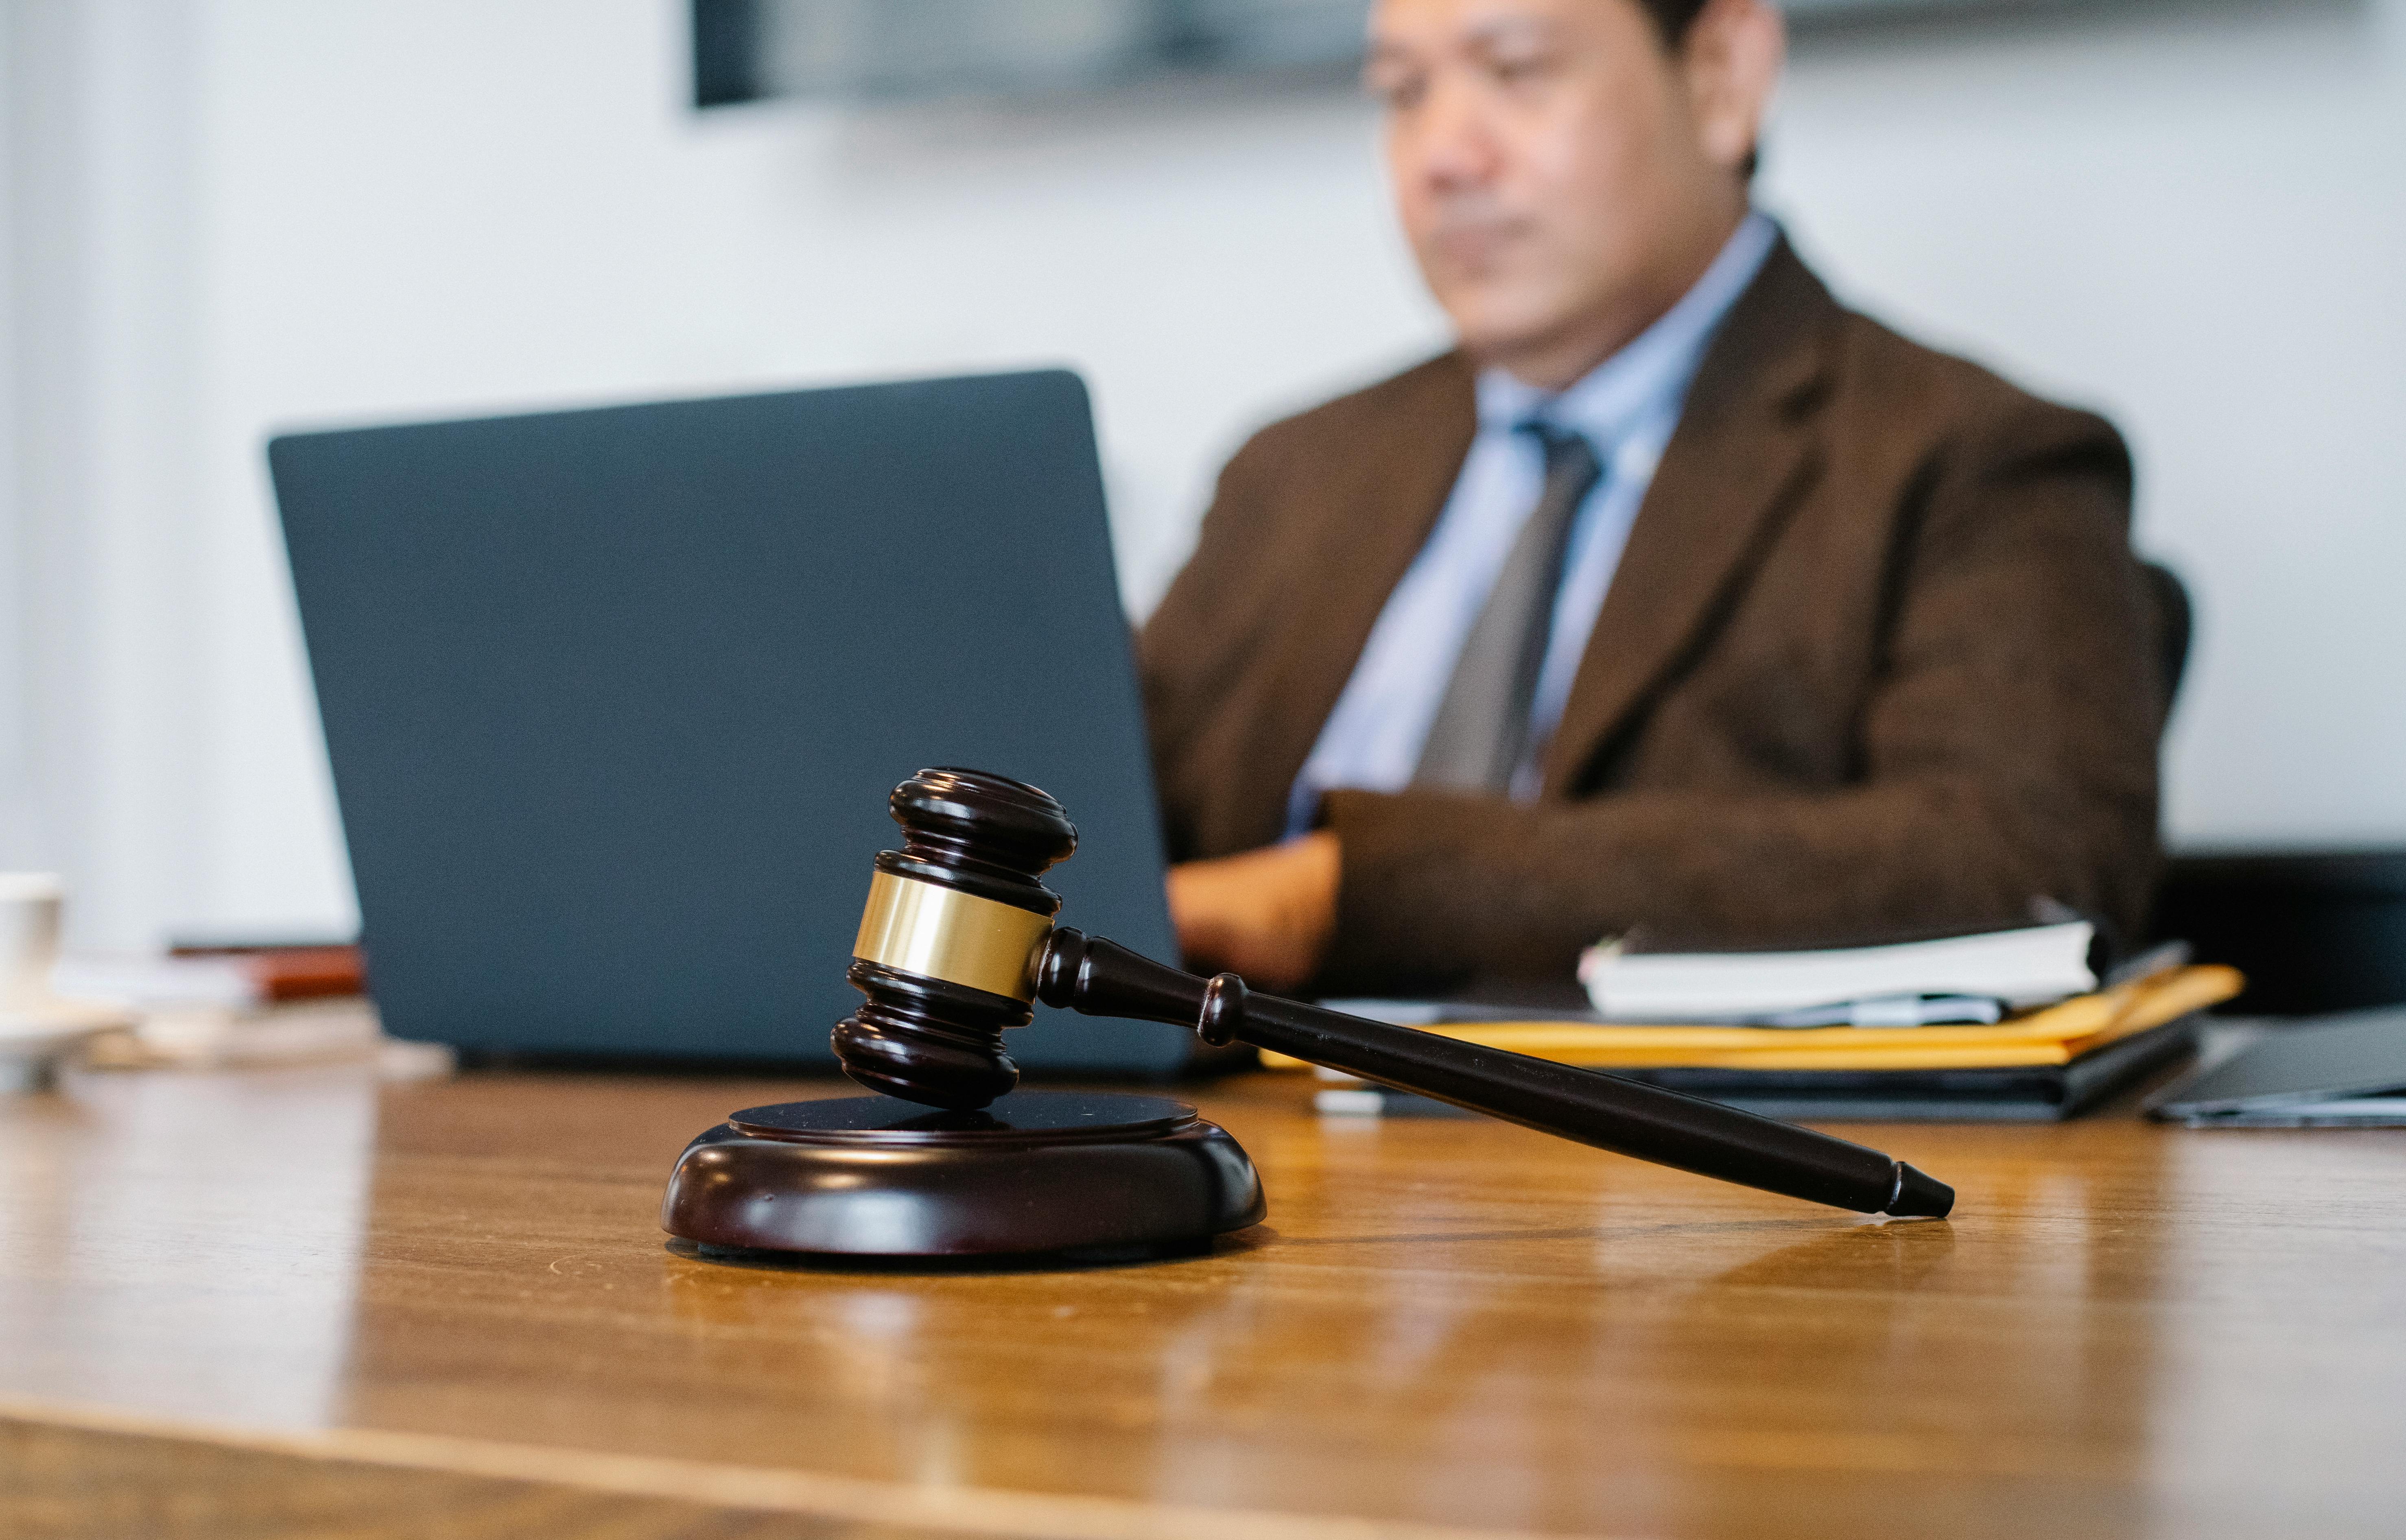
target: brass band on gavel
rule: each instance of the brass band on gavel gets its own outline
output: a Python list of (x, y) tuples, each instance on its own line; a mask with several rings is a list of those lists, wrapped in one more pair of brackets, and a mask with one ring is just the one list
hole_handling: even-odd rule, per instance
[(858, 959), (1025, 1002), (1035, 997), (1031, 961), (1054, 925), (1050, 916), (932, 883), (879, 871), (875, 871), (853, 954)]

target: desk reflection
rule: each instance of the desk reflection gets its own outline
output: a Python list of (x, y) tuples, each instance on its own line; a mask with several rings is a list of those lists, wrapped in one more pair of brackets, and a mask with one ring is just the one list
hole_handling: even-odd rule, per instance
[(370, 1159), (375, 1142), (376, 1090), (372, 1078), (350, 1069), (304, 1068), (250, 1074), (71, 1073), (56, 1093), (0, 1100), (0, 1250), (18, 1264), (0, 1271), (0, 1341), (6, 1341), (7, 1392), (71, 1404), (124, 1406), (151, 1413), (316, 1427), (329, 1422), (342, 1400), (361, 1269)]

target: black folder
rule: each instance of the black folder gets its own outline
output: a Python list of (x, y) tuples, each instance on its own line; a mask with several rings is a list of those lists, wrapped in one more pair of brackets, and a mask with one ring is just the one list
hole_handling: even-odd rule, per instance
[[(2053, 1122), (2074, 1117), (2190, 1053), (2201, 1015), (2193, 1015), (2107, 1043), (2065, 1064), (1977, 1068), (1861, 1070), (1703, 1067), (1618, 1068), (1597, 1071), (1654, 1084), (1787, 1121)], [(1451, 1108), (1411, 1094), (1371, 1089), (1332, 1095), (1323, 1091), (1321, 1109), (1365, 1115), (1447, 1115)], [(1531, 1001), (1515, 1002), (1526, 1011)]]

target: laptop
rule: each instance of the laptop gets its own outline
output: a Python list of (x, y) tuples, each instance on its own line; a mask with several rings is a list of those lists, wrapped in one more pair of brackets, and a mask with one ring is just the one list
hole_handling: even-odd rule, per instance
[(2195, 1127), (2406, 1127), (2406, 1006), (2269, 1022), (2230, 1055), (2208, 1060), (2149, 1099), (2147, 1109), (2153, 1117)]
[[(389, 1032), (487, 1055), (831, 1066), (828, 1031), (860, 998), (843, 980), (877, 852), (899, 843), (885, 797), (923, 766), (979, 767), (1040, 785), (1064, 802), (1082, 833), (1079, 853), (1045, 879), (1065, 897), (1064, 921), (1161, 958), (1176, 956), (1163, 888), (1163, 848), (1127, 623), (1118, 598), (1088, 395), (1074, 374), (1044, 371), (284, 435), (267, 448), (359, 899), (372, 987)], [(1177, 1029), (1040, 1011), (1006, 1041), (1022, 1067), (1156, 1075), (1184, 1067), (1197, 1041)]]

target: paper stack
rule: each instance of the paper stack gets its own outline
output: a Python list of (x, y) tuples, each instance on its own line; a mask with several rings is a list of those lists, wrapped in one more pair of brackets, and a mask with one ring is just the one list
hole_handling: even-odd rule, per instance
[(86, 1057), (95, 1068), (208, 1068), (374, 1060), (388, 1078), (413, 1079), (449, 1073), (450, 1053), (432, 1045), (397, 1042), (384, 1036), (374, 1005), (364, 995), (360, 949), (350, 946), (191, 949), (174, 954), (72, 955), (60, 962), (55, 974), (61, 992), (113, 1003), (132, 1013), (132, 1026), (94, 1041)]

